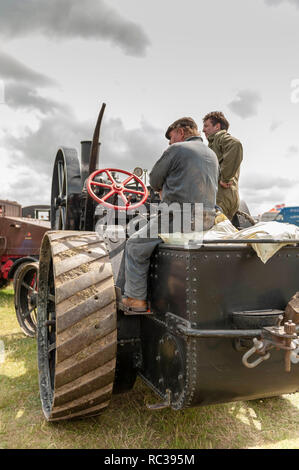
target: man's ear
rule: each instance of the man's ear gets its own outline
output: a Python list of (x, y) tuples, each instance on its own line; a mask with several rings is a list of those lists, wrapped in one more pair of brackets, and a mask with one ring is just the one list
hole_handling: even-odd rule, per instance
[(178, 131), (180, 137), (183, 141), (185, 138), (185, 132), (183, 128), (179, 128)]

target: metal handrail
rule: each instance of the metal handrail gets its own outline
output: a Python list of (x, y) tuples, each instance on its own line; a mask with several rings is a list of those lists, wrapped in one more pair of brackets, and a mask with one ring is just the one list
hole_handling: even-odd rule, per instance
[(188, 244), (197, 244), (197, 243), (202, 245), (209, 244), (249, 244), (247, 243), (256, 244), (264, 244), (262, 243), (269, 244), (283, 244), (281, 243), (290, 244), (299, 244), (299, 239), (294, 239), (280, 240), (274, 239), (276, 240), (268, 239), (217, 239), (215, 240), (204, 240), (197, 242), (195, 241), (197, 240), (189, 240)]
[[(262, 332), (262, 329), (246, 330), (228, 330), (230, 329), (224, 330), (203, 330), (188, 328), (182, 325), (178, 325), (177, 328), (178, 331), (186, 336), (202, 338), (245, 338), (261, 336)], [(299, 332), (299, 324), (296, 327), (296, 332)]]

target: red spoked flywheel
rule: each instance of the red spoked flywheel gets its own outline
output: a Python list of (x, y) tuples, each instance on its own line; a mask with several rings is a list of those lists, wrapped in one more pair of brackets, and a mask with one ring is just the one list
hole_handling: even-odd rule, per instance
[[(148, 191), (144, 183), (134, 174), (127, 171), (118, 169), (107, 168), (105, 169), (100, 169), (93, 172), (88, 178), (86, 182), (88, 194), (97, 202), (107, 207), (117, 210), (130, 210), (135, 209), (143, 204), (148, 199)], [(123, 206), (114, 205), (106, 201), (115, 194), (117, 194), (123, 200), (124, 204)], [(101, 198), (96, 195), (92, 188), (95, 186), (108, 189), (110, 190)], [(98, 182), (93, 179), (100, 174), (105, 173), (110, 181), (110, 184)], [(142, 191), (132, 189), (126, 186), (133, 180), (142, 186)], [(115, 173), (115, 172), (123, 174), (127, 176), (124, 180), (120, 182), (116, 181), (111, 172)], [(131, 205), (130, 198), (130, 194), (133, 194), (141, 196), (141, 200), (137, 203)]]

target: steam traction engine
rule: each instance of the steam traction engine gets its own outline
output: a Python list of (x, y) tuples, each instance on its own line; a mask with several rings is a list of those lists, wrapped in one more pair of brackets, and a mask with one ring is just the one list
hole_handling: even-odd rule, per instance
[(180, 246), (161, 244), (152, 255), (149, 277), (149, 311), (143, 315), (133, 314), (122, 305), (121, 300), (124, 284), (124, 251), (126, 240), (117, 236), (117, 225), (114, 232), (109, 231), (109, 215), (115, 209), (129, 221), (135, 207), (147, 199), (148, 190), (139, 176), (114, 169), (96, 170), (100, 126), (105, 105), (102, 105), (92, 142), (82, 142), (81, 168), (75, 150), (59, 148), (55, 161), (52, 185), (51, 216), (52, 230), (44, 236), (40, 254), (38, 304), (38, 358), (41, 401), (46, 419), (51, 421), (96, 415), (108, 406), (112, 394), (128, 391), (133, 387), (138, 374), (160, 398), (156, 408), (169, 406), (177, 410), (187, 407), (239, 400), (245, 400), (294, 392), (299, 389), (298, 343), (297, 336), (298, 311), (296, 297), (287, 305), (298, 289), (298, 275), (299, 248), (297, 242), (280, 250), (266, 265), (261, 262), (246, 241), (237, 243), (218, 241)]

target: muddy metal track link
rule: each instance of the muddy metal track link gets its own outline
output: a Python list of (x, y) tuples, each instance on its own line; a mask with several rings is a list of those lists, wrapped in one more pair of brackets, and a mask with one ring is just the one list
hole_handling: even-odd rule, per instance
[(44, 414), (49, 421), (55, 421), (67, 418), (76, 418), (96, 415), (108, 406), (112, 393), (115, 371), (117, 340), (115, 291), (111, 266), (104, 242), (96, 232), (86, 232), (55, 231), (46, 233), (41, 248), (38, 302), (38, 335), (40, 391)]

